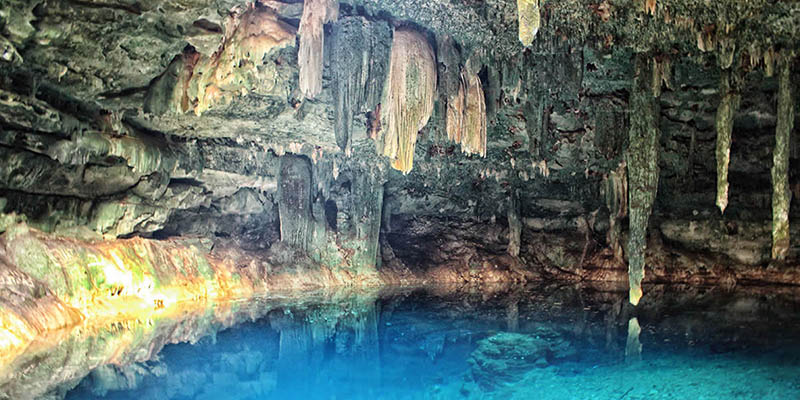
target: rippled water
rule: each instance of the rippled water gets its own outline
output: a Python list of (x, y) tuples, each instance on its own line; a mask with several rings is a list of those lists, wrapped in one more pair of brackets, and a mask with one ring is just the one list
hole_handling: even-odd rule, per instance
[(422, 289), (367, 293), (318, 294), (301, 300), (265, 299), (244, 304), (219, 305), (202, 312), (74, 332), (59, 339), (60, 345), (35, 351), (5, 369), (7, 379), (0, 379), (0, 398), (135, 399), (459, 399), (800, 399), (800, 291), (786, 288), (701, 289), (689, 287), (651, 287), (639, 307), (629, 306), (624, 288), (553, 286), (487, 290)]

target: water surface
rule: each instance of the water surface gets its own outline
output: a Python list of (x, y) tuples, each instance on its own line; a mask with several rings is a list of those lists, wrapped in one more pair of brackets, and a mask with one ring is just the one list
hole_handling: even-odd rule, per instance
[(65, 334), (56, 346), (32, 351), (4, 370), (6, 378), (0, 380), (0, 398), (140, 399), (510, 399), (800, 399), (800, 291), (789, 288), (698, 288), (685, 286), (649, 287), (639, 308), (628, 305), (626, 288), (579, 286), (534, 286), (514, 289), (502, 288), (475, 290), (440, 288), (374, 292), (318, 294), (299, 299), (268, 299), (214, 306), (207, 310)]

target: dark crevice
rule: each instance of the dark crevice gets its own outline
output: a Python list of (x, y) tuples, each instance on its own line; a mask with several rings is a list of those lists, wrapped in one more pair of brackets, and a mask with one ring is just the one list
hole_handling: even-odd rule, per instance
[(125, 11), (137, 15), (141, 15), (143, 11), (140, 2), (135, 2), (131, 4), (113, 3), (94, 3), (89, 1), (75, 0), (70, 0), (71, 3), (80, 6), (96, 9), (109, 9)]
[(126, 97), (136, 94), (148, 91), (148, 86), (142, 86), (140, 87), (132, 87), (119, 90), (115, 91), (107, 91), (97, 95), (102, 99), (112, 99)]

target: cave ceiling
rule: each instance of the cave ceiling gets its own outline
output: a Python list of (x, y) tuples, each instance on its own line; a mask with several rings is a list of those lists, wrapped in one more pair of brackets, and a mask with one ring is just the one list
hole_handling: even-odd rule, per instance
[[(197, 57), (209, 57), (220, 48), (226, 37), (226, 18), (254, 6), (243, 1), (223, 0), (172, 1), (92, 0), (53, 1), (3, 0), (0, 6), (4, 77), (13, 87), (52, 88), (51, 96), (65, 98), (55, 103), (81, 102), (87, 108), (131, 129), (161, 132), (179, 138), (210, 138), (251, 142), (284, 151), (293, 143), (304, 142), (324, 151), (338, 151), (333, 125), (333, 108), (330, 90), (325, 90), (312, 101), (301, 102), (296, 90), (297, 60), (293, 36), (273, 56), (270, 71), (264, 72), (271, 84), (241, 88), (242, 96), (233, 96), (218, 106), (174, 112), (155, 112), (145, 104), (153, 86), (190, 47)], [(500, 64), (525, 52), (544, 53), (573, 49), (592, 48), (602, 54), (620, 50), (651, 54), (655, 57), (695, 59), (700, 64), (724, 63), (719, 55), (737, 50), (755, 64), (767, 64), (776, 52), (792, 52), (797, 48), (796, 32), (800, 31), (800, 3), (791, 1), (690, 1), (686, 0), (588, 1), (581, 0), (545, 1), (540, 3), (541, 27), (531, 46), (526, 48), (518, 41), (517, 2), (513, 0), (425, 0), (356, 0), (341, 3), (339, 15), (386, 21), (395, 27), (413, 26), (427, 34), (431, 42), (449, 35), (466, 55), (485, 64)], [(255, 7), (272, 9), (289, 36), (300, 23), (303, 2), (260, 1)], [(324, 73), (325, 87), (329, 86), (330, 74)]]

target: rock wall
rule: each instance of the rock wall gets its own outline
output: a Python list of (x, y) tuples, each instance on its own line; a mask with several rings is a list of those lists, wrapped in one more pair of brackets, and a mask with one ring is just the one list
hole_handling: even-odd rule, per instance
[[(33, 303), (7, 301), (21, 333), (6, 336), (9, 342), (73, 321), (88, 312), (87, 299), (109, 288), (93, 278), (92, 260), (57, 258), (61, 251), (102, 252), (103, 246), (150, 249), (141, 256), (160, 280), (160, 263), (147, 254), (178, 246), (189, 258), (206, 259), (214, 274), (185, 273), (167, 256), (166, 277), (178, 276), (199, 285), (180, 298), (193, 299), (206, 288), (245, 297), (295, 280), (272, 280), (284, 268), (293, 270), (300, 281), (328, 284), (518, 281), (538, 279), (625, 280), (631, 263), (631, 283), (661, 281), (734, 284), (748, 282), (799, 283), (792, 192), (798, 192), (795, 91), (797, 3), (757, 1), (741, 7), (683, 0), (591, 6), (573, 0), (554, 3), (527, 2), (521, 19), (513, 2), (405, 1), (314, 2), (314, 10), (296, 2), (191, 1), (183, 7), (156, 1), (147, 3), (9, 1), (0, 5), (0, 207), (2, 240), (13, 257), (3, 263), (8, 282), (0, 290), (24, 293)], [(246, 260), (247, 280), (232, 282), (238, 267), (191, 249), (184, 240), (224, 243), (226, 258)], [(32, 239), (48, 256), (15, 254), (19, 237)], [(140, 259), (114, 261), (125, 274), (138, 274)], [(727, 202), (723, 215), (714, 205), (727, 178)], [(738, 108), (724, 105), (731, 95), (742, 97)], [(19, 234), (19, 223), (44, 233)], [(261, 257), (274, 257), (270, 269), (259, 265)], [(723, 94), (726, 73), (735, 82)], [(41, 321), (32, 314), (53, 312)], [(773, 253), (770, 233), (779, 246)]]

